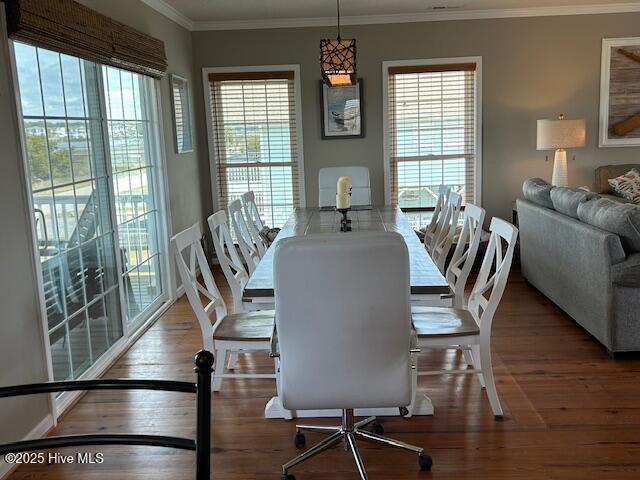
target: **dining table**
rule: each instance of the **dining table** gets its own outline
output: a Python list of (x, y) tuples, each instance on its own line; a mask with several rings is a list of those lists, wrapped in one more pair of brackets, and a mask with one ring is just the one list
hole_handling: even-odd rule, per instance
[[(434, 306), (450, 306), (451, 290), (447, 281), (435, 264), (404, 214), (397, 205), (383, 205), (362, 209), (354, 209), (348, 212), (348, 216), (351, 221), (351, 232), (378, 231), (396, 232), (402, 235), (408, 248), (410, 265), (411, 304)], [(274, 308), (273, 267), (274, 246), (285, 238), (315, 234), (340, 232), (342, 214), (334, 210), (312, 208), (296, 208), (284, 225), (250, 277), (244, 289), (243, 302), (250, 303), (253, 309), (261, 309)], [(300, 411), (292, 412), (284, 409), (277, 394), (266, 404), (265, 413), (266, 418), (280, 418), (333, 416), (340, 416), (340, 411)], [(433, 406), (431, 400), (425, 395), (417, 395), (415, 403), (408, 408), (411, 415), (433, 415)], [(356, 409), (356, 415), (400, 415), (400, 409)]]

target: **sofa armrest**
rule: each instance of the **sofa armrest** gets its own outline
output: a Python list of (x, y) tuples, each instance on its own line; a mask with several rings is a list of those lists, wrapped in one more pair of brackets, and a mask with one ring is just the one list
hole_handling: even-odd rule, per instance
[(613, 265), (611, 270), (612, 282), (615, 284), (627, 287), (640, 287), (640, 253), (635, 253), (628, 256), (627, 259), (620, 263)]

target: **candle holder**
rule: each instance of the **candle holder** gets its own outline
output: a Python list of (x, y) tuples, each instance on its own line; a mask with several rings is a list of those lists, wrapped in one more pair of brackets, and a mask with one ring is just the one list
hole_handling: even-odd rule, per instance
[(339, 208), (341, 209), (336, 208), (337, 211), (342, 214), (342, 218), (340, 222), (341, 223), (340, 230), (342, 232), (347, 232), (352, 231), (351, 223), (351, 219), (349, 219), (347, 215), (350, 210), (350, 208)]

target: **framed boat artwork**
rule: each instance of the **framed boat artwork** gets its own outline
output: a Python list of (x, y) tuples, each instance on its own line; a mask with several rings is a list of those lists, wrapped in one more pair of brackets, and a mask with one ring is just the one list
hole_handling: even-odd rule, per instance
[(640, 38), (617, 38), (613, 39), (603, 39), (602, 46), (601, 84), (600, 101), (600, 124), (599, 147), (608, 147), (640, 146)]
[(322, 136), (323, 139), (358, 138), (364, 138), (363, 94), (363, 86), (362, 79), (358, 79), (357, 85), (332, 87), (327, 86), (324, 82), (320, 81), (321, 118)]

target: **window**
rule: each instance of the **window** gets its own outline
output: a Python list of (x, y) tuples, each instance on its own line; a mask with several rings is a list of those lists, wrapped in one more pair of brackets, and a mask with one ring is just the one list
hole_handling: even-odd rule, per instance
[(154, 187), (161, 173), (157, 148), (154, 81), (148, 77), (14, 41), (14, 49), (29, 179), (43, 288), (54, 380), (76, 379), (105, 358), (105, 353), (125, 338), (168, 297), (160, 281), (165, 259), (158, 239), (159, 211)]
[(211, 165), (216, 174), (219, 208), (226, 208), (229, 202), (250, 190), (254, 191), (258, 209), (265, 222), (272, 226), (282, 226), (295, 207), (301, 206), (303, 195), (301, 182), (302, 174), (302, 150), (298, 135), (300, 118), (297, 102), (297, 67), (275, 71), (258, 71), (232, 72), (225, 69), (204, 69), (210, 88), (206, 97), (210, 110), (210, 119), (208, 128), (215, 165)]
[(424, 226), (436, 204), (439, 185), (445, 184), (463, 196), (463, 204), (467, 202), (479, 203), (480, 129), (480, 92), (478, 86), (480, 59), (455, 59), (450, 61), (384, 62), (384, 70), (386, 74), (385, 107), (386, 116), (385, 137), (386, 198), (388, 203), (397, 204), (407, 213), (414, 227)]

